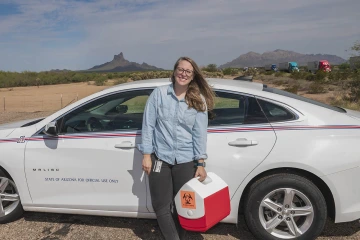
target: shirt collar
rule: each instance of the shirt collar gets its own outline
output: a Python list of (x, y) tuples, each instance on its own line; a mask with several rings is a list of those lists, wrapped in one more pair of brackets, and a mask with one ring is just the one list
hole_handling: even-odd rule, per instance
[[(171, 83), (168, 87), (167, 92), (168, 94), (172, 94), (175, 98), (176, 99), (177, 99), (176, 95), (174, 91), (173, 83)], [(185, 102), (185, 101), (184, 97), (183, 99), (179, 100), (181, 102)]]

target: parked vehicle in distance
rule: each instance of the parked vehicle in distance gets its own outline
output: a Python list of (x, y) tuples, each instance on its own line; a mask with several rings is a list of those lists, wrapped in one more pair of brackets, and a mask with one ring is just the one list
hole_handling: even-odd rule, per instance
[(354, 57), (350, 57), (349, 61), (350, 65), (350, 67), (352, 70), (356, 69), (360, 69), (360, 56), (356, 56)]
[(248, 67), (244, 67), (243, 70), (244, 72), (248, 71), (249, 68)]
[(268, 64), (264, 66), (265, 71), (277, 71), (277, 65), (275, 64)]
[[(245, 215), (246, 223), (253, 234), (260, 240), (315, 239), (322, 231), (329, 215), (336, 223), (353, 221), (360, 218), (360, 193), (358, 183), (360, 179), (360, 112), (328, 105), (255, 82), (220, 79), (207, 79), (215, 92), (214, 118), (208, 120), (206, 171), (213, 172), (226, 182), (230, 190), (231, 212), (222, 222), (237, 224), (239, 213)], [(148, 183), (148, 177), (142, 170), (142, 154), (136, 147), (141, 141), (143, 114), (146, 102), (150, 94), (167, 94), (170, 83), (168, 78), (137, 81), (113, 86), (79, 100), (45, 118), (0, 125), (0, 223), (7, 223), (21, 217), (24, 211), (33, 211), (138, 218), (156, 218), (152, 205)], [(159, 124), (175, 119), (180, 126), (191, 127), (195, 120), (194, 109), (189, 109), (181, 116), (165, 102), (158, 102), (160, 111), (166, 111), (167, 115), (162, 114), (157, 120)]]
[(322, 71), (329, 72), (331, 71), (331, 67), (329, 62), (326, 60), (322, 60), (318, 61), (312, 61), (307, 63), (307, 68), (309, 72), (314, 73), (315, 73), (320, 70)]
[(283, 62), (278, 64), (278, 70), (280, 71), (293, 72), (299, 72), (299, 70), (297, 62)]

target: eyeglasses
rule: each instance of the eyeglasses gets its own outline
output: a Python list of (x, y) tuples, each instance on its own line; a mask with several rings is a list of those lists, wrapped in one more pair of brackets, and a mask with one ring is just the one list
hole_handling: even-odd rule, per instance
[(180, 68), (176, 68), (176, 72), (177, 74), (181, 74), (185, 72), (185, 73), (187, 76), (191, 76), (192, 75), (194, 71), (186, 69)]

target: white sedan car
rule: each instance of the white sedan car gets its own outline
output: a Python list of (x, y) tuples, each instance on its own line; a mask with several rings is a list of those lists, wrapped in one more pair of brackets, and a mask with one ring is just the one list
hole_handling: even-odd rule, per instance
[[(328, 215), (336, 222), (352, 221), (360, 218), (360, 119), (360, 112), (353, 111), (327, 105), (257, 83), (219, 79), (208, 79), (217, 95), (214, 119), (209, 120), (207, 150), (208, 154), (207, 171), (216, 173), (228, 184), (231, 198), (231, 212), (222, 222), (237, 224), (239, 214), (244, 214), (248, 227), (258, 239), (313, 239), (321, 233)], [(141, 167), (142, 155), (136, 147), (141, 140), (141, 130), (144, 106), (148, 97), (155, 87), (168, 84), (170, 79), (155, 79), (122, 84), (101, 91), (76, 102), (43, 119), (0, 125), (0, 224), (18, 219), (24, 210), (31, 211), (143, 218), (155, 218), (149, 193), (148, 180)]]

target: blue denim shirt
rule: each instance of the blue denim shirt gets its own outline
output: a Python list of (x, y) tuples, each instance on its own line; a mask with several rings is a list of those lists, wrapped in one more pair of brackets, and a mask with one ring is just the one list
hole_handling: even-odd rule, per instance
[(170, 164), (175, 165), (175, 159), (177, 163), (184, 163), (201, 159), (207, 159), (206, 148), (207, 137), (208, 115), (207, 111), (204, 112), (198, 111), (193, 108), (189, 108), (184, 99), (178, 100), (173, 89), (173, 84), (162, 86), (155, 89), (150, 96), (147, 101), (144, 112), (142, 128), (142, 143), (138, 145), (138, 149), (144, 154), (150, 154), (154, 152), (162, 160)]

